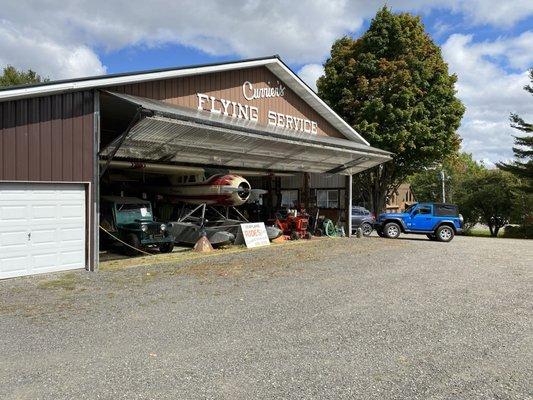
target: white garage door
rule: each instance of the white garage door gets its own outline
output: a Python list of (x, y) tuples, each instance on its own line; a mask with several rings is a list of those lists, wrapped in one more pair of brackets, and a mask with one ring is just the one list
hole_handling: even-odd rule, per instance
[(4, 278), (73, 269), (85, 267), (85, 189), (83, 185), (73, 184), (35, 184), (31, 183), (9, 184), (0, 183), (0, 279)]

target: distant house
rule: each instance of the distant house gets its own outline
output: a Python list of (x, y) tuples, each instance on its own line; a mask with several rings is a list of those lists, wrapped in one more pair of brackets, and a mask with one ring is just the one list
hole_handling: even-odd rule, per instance
[(386, 212), (398, 212), (404, 210), (408, 206), (417, 201), (409, 183), (402, 183), (398, 188), (388, 199), (386, 206)]

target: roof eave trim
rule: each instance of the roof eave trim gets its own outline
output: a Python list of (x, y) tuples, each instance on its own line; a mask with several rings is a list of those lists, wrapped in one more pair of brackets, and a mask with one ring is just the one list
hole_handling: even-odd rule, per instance
[(273, 57), (272, 58), (260, 59), (248, 61), (239, 61), (232, 63), (219, 64), (162, 71), (128, 75), (106, 77), (106, 76), (90, 79), (45, 85), (24, 87), (11, 90), (0, 91), (0, 101), (13, 100), (30, 97), (50, 95), (72, 91), (94, 89), (127, 84), (164, 79), (226, 71), (238, 68), (251, 68), (279, 62), (279, 58)]

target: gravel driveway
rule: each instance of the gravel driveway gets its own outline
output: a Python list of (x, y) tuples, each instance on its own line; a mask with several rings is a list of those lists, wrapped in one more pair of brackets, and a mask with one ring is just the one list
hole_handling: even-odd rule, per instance
[(125, 268), (112, 264), (97, 274), (81, 271), (0, 281), (0, 399), (381, 399), (520, 399), (533, 398), (533, 298), (533, 241), (461, 237), (448, 244), (429, 242), (425, 237), (404, 237), (400, 240), (369, 239), (323, 239), (157, 265)]

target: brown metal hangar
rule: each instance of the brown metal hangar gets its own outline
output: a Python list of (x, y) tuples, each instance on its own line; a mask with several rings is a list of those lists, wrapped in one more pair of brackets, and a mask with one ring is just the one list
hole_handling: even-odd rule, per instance
[[(312, 182), (323, 184), (332, 179), (336, 188), (347, 189), (333, 201), (339, 207), (342, 195), (346, 210), (351, 210), (351, 175), (390, 160), (390, 153), (372, 147), (328, 106), (293, 72), (276, 56), (241, 61), (66, 80), (0, 90), (0, 278), (4, 278), (78, 268), (97, 269), (99, 256), (99, 224), (100, 200), (110, 173), (120, 174), (144, 163), (160, 168), (217, 168), (237, 171), (272, 191), (276, 202), (299, 201), (308, 204), (313, 192)], [(289, 192), (282, 187), (281, 179), (289, 182)]]

